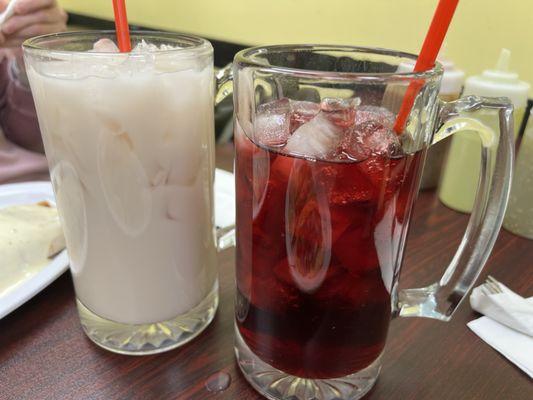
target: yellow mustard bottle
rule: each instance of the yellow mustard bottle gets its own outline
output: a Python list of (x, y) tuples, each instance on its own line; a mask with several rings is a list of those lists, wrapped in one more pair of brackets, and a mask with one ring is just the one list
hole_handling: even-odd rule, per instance
[[(463, 212), (471, 212), (477, 187), (479, 176), (481, 153), (481, 143), (479, 137), (469, 132), (460, 132), (452, 137), (451, 143), (442, 174), (439, 191), (439, 198), (447, 207)], [(525, 111), (530, 85), (519, 79), (518, 74), (509, 70), (511, 52), (506, 49), (502, 49), (495, 69), (485, 70), (481, 75), (469, 77), (466, 81), (463, 96), (474, 95), (489, 97), (508, 97), (514, 105), (515, 136), (517, 134)], [(484, 110), (474, 113), (473, 117), (479, 120), (499, 134), (499, 124), (497, 114), (491, 110)], [(494, 146), (491, 150), (494, 162), (497, 139)]]

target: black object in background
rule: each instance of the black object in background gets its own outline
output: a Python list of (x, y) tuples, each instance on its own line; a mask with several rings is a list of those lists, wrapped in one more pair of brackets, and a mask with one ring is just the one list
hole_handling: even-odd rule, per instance
[(524, 116), (518, 132), (518, 137), (516, 147), (516, 149), (518, 149), (520, 145), (523, 136), (527, 127), (530, 116), (531, 111), (533, 107), (533, 99), (529, 99), (526, 108)]

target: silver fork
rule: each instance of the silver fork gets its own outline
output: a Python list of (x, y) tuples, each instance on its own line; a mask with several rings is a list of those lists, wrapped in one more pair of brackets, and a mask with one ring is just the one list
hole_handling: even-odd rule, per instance
[(500, 285), (500, 282), (490, 275), (489, 275), (486, 280), (481, 290), (485, 295), (503, 293), (503, 291)]

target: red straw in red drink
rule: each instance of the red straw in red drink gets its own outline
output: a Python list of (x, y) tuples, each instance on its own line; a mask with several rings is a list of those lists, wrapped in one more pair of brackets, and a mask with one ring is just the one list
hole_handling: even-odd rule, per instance
[[(457, 6), (459, 0), (440, 0), (434, 15), (420, 53), (414, 68), (414, 72), (421, 72), (431, 69), (434, 65)], [(416, 96), (423, 85), (422, 81), (414, 81), (409, 86), (404, 97), (401, 108), (398, 114), (394, 128), (397, 134), (401, 134), (403, 130), (415, 100)]]
[(118, 46), (121, 52), (131, 52), (131, 43), (128, 23), (126, 9), (125, 0), (113, 0), (113, 4), (115, 20), (116, 31)]

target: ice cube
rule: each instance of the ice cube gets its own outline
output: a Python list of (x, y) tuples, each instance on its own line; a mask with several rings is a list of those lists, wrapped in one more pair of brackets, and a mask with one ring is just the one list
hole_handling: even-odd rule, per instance
[(379, 130), (375, 132), (366, 139), (366, 144), (371, 151), (371, 155), (384, 155), (390, 157), (399, 156), (402, 154), (401, 145), (399, 138), (393, 131), (388, 129), (386, 130)]
[(360, 161), (365, 159), (372, 155), (378, 155), (393, 156), (401, 154), (401, 145), (398, 137), (393, 131), (394, 119), (394, 115), (387, 110), (383, 108), (371, 106), (362, 106), (356, 110), (355, 121), (354, 125), (345, 135), (341, 143), (342, 153), (351, 160)]
[(111, 40), (107, 38), (103, 38), (94, 43), (93, 48), (91, 52), (110, 53), (118, 53), (119, 49), (115, 43)]
[(151, 43), (146, 42), (144, 39), (140, 41), (142, 42), (137, 43), (133, 49), (132, 48), (132, 53), (145, 53), (161, 51), (165, 51), (174, 50), (180, 47), (164, 44), (158, 45)]
[[(409, 163), (405, 157), (375, 156), (357, 164), (357, 166), (363, 174), (371, 183), (374, 189), (374, 196), (380, 199), (379, 201), (378, 214), (382, 212), (385, 208), (386, 203), (391, 196), (396, 196), (399, 186), (403, 183), (406, 171)], [(376, 218), (381, 219), (378, 215)]]
[[(356, 221), (358, 216), (354, 214), (354, 210), (350, 208), (346, 216), (346, 220), (342, 221), (341, 215), (346, 211), (341, 207), (357, 202), (367, 202), (373, 199), (375, 190), (373, 183), (366, 173), (359, 168), (362, 163), (332, 163), (326, 167), (321, 168), (318, 178), (323, 186), (329, 193), (329, 200), (332, 205), (341, 206), (336, 211), (333, 206), (331, 210), (332, 218), (336, 224), (337, 229), (345, 227), (346, 221)], [(369, 215), (367, 211), (365, 210), (366, 215)]]
[(394, 114), (387, 109), (382, 107), (368, 105), (364, 105), (357, 108), (355, 116), (355, 125), (363, 125), (368, 122), (381, 125), (388, 129), (392, 129), (394, 125), (395, 119)]
[(290, 133), (289, 127), (290, 123), (290, 107), (289, 100), (285, 98), (283, 99), (274, 101), (260, 105), (257, 110), (254, 121), (254, 140), (260, 144), (271, 147), (279, 147), (285, 145), (289, 137)]
[(132, 52), (137, 53), (154, 52), (159, 50), (158, 46), (152, 43), (149, 43), (144, 40), (143, 40), (137, 44), (132, 50)]
[(133, 237), (137, 237), (143, 233), (151, 220), (152, 204), (151, 185), (146, 173), (144, 166), (135, 151), (134, 143), (126, 131), (119, 135), (114, 132), (108, 132), (104, 130), (100, 134), (98, 141), (97, 156), (97, 167), (98, 175), (108, 210), (119, 228), (126, 234)]
[(316, 103), (308, 101), (302, 101), (290, 100), (290, 132), (292, 133), (302, 125), (307, 122), (314, 118), (320, 111), (320, 105)]
[(338, 145), (341, 138), (342, 129), (331, 121), (322, 111), (310, 121), (300, 126), (289, 138), (284, 150), (289, 153), (309, 157), (325, 159), (330, 159), (335, 157)]
[(360, 161), (364, 160), (369, 157), (371, 153), (370, 148), (366, 144), (362, 136), (352, 130), (346, 133), (342, 139), (340, 146), (342, 150), (342, 154), (350, 160), (355, 161)]
[(163, 186), (167, 184), (167, 182), (169, 174), (169, 170), (167, 169), (160, 168), (155, 175), (151, 178), (150, 182), (153, 188), (154, 187)]
[[(370, 234), (371, 230), (369, 227), (371, 223), (371, 218), (368, 218), (365, 225), (359, 226), (355, 224), (348, 228), (334, 244), (334, 254), (344, 268), (351, 274), (357, 276), (362, 273), (379, 268), (379, 262), (375, 244), (374, 237)], [(373, 215), (370, 211), (369, 215)]]
[(321, 109), (331, 122), (340, 127), (346, 128), (354, 124), (356, 109), (360, 102), (359, 98), (350, 99), (330, 98), (324, 98), (321, 103)]

